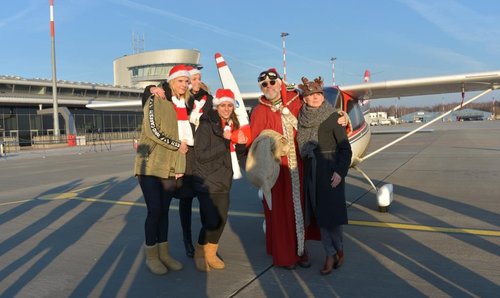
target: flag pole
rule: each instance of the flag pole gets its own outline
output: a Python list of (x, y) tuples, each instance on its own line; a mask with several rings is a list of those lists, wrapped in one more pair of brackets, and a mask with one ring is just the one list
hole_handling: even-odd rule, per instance
[(52, 84), (53, 106), (53, 119), (54, 139), (59, 140), (60, 133), (59, 126), (58, 110), (57, 93), (56, 65), (55, 56), (55, 39), (54, 16), (54, 11), (53, 7), (54, 3), (54, 0), (50, 0), (50, 21), (51, 43), (51, 50), (52, 72)]

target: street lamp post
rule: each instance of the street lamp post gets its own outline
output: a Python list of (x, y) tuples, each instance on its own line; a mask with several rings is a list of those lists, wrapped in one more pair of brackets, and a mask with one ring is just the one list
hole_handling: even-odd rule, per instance
[(286, 81), (286, 52), (285, 37), (289, 35), (289, 33), (283, 32), (281, 34), (282, 41), (283, 55), (283, 76), (285, 83)]
[(335, 69), (334, 64), (335, 66), (335, 61), (337, 58), (335, 57), (333, 57), (330, 59), (332, 63), (332, 86), (335, 86), (336, 85), (335, 80)]
[(496, 119), (496, 101), (494, 96), (493, 98), (493, 102), (492, 111), (493, 119)]
[(395, 117), (397, 120), (398, 116), (398, 105), (400, 98), (401, 97), (397, 97), (395, 109)]

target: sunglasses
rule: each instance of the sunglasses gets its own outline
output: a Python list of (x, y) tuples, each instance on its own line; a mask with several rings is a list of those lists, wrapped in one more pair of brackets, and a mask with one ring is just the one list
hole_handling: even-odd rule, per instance
[(258, 78), (258, 82), (260, 82), (266, 79), (266, 77), (269, 77), (270, 80), (275, 80), (279, 78), (279, 76), (276, 72), (267, 70), (269, 71), (267, 71), (261, 72)]
[(272, 80), (268, 82), (263, 82), (261, 83), (261, 87), (264, 88), (268, 87), (268, 85), (274, 86), (276, 83), (276, 81), (274, 80)]

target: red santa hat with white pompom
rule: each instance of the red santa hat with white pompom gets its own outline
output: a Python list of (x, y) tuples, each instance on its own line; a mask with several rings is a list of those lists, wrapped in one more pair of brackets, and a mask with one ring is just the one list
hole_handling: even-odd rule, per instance
[(190, 74), (188, 68), (184, 64), (180, 64), (175, 66), (170, 70), (169, 75), (167, 78), (167, 82), (169, 82), (174, 79), (180, 77), (184, 77), (182, 76), (189, 78), (190, 76)]
[(196, 74), (201, 74), (200, 70), (198, 68), (191, 66), (187, 66), (187, 69), (190, 75), (191, 76), (192, 76)]
[(233, 92), (229, 89), (218, 89), (216, 92), (215, 98), (213, 99), (213, 103), (214, 109), (220, 104), (223, 102), (229, 102), (233, 104), (234, 106), (236, 103), (235, 96)]

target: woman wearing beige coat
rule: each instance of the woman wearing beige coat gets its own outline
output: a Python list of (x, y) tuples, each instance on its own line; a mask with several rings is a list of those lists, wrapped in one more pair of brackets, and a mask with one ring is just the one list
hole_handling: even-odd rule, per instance
[(147, 207), (147, 215), (145, 223), (145, 245), (146, 265), (152, 273), (161, 275), (167, 273), (169, 269), (174, 271), (182, 269), (183, 265), (169, 255), (168, 244), (168, 216), (170, 203), (176, 189), (176, 180), (184, 174), (186, 165), (186, 154), (188, 150), (188, 144), (193, 142), (193, 137), (186, 128), (186, 119), (185, 103), (190, 96), (188, 91), (189, 73), (183, 65), (177, 65), (170, 71), (168, 81), (172, 96), (166, 100), (158, 96), (152, 96), (148, 98), (144, 106), (144, 118), (135, 163), (135, 174), (138, 178), (139, 182)]

